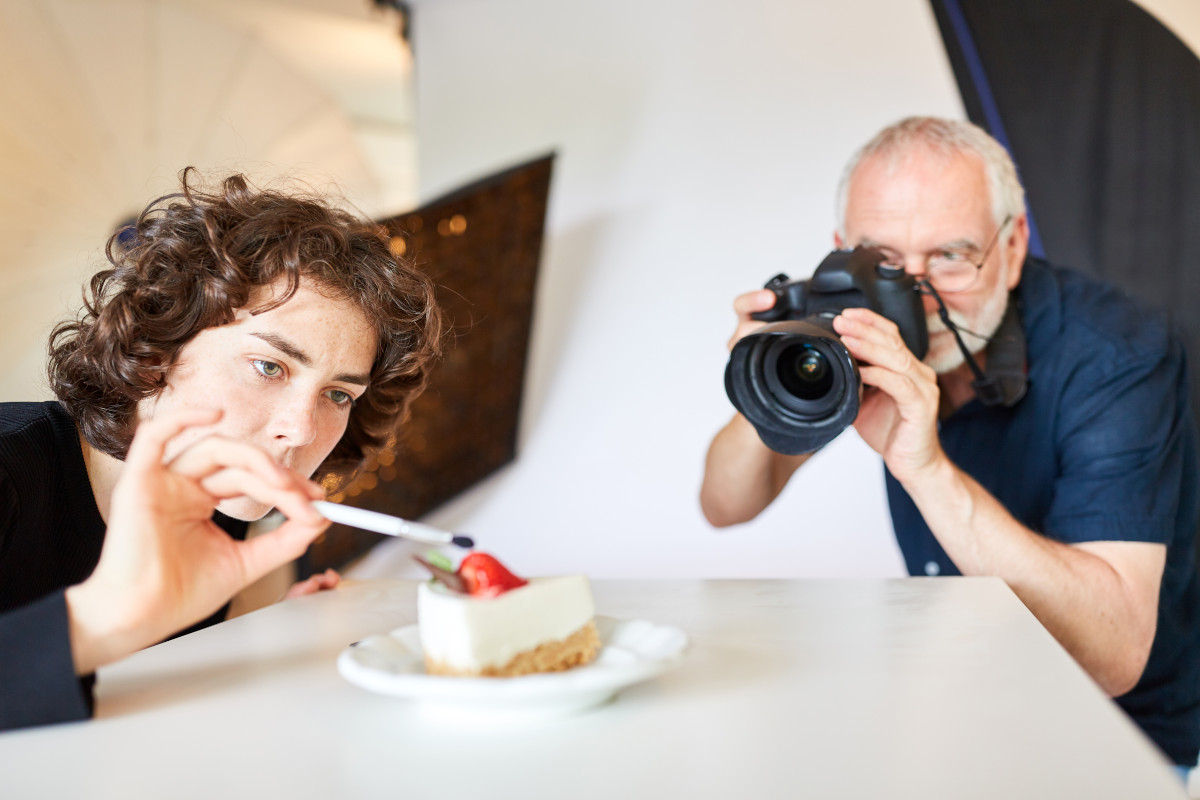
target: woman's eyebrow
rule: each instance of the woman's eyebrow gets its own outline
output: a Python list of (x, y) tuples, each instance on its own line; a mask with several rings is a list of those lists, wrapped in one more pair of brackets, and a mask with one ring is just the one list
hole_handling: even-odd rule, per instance
[[(268, 332), (252, 332), (251, 335), (266, 342), (276, 349), (293, 359), (305, 367), (312, 367), (312, 361), (310, 357), (295, 344), (280, 335)], [(370, 380), (368, 376), (344, 373), (334, 376), (334, 381), (366, 386), (370, 385)]]
[(312, 363), (310, 358), (296, 345), (285, 338), (277, 334), (266, 332), (262, 333), (252, 332), (251, 335), (266, 342), (281, 352), (295, 360), (305, 367), (310, 367)]

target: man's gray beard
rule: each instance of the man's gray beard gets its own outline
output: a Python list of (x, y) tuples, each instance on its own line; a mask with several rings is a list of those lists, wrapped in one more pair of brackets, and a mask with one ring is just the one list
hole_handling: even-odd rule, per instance
[[(949, 311), (951, 321), (957, 326), (965, 344), (973, 356), (984, 350), (1003, 319), (1007, 306), (1009, 292), (1004, 285), (1000, 284), (995, 292), (985, 303), (978, 313), (972, 317), (967, 317), (954, 310)], [(934, 312), (927, 316), (926, 320), (932, 346), (923, 361), (940, 375), (953, 371), (963, 364), (965, 359), (952, 334), (948, 332), (938, 313)], [(937, 349), (933, 347), (934, 334), (945, 332), (945, 336), (939, 337)], [(974, 336), (968, 330), (981, 336)]]

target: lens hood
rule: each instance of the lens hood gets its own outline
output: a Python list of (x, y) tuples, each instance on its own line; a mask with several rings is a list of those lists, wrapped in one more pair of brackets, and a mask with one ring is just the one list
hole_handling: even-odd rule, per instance
[(791, 455), (814, 452), (838, 436), (857, 416), (861, 400), (862, 386), (857, 363), (832, 330), (829, 318), (814, 314), (806, 319), (772, 323), (741, 339), (733, 348), (725, 373), (726, 392), (731, 402), (753, 425), (764, 443), (774, 451)]

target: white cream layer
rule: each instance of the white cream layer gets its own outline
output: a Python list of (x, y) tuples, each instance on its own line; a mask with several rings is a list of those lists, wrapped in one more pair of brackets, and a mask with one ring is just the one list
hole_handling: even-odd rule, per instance
[(474, 670), (507, 664), (517, 653), (532, 649), (544, 642), (565, 639), (593, 618), (594, 606), (587, 577), (580, 575), (530, 579), (527, 585), (493, 598), (475, 598), (449, 591), (441, 583), (425, 582), (418, 589), (419, 640), (427, 656), (457, 668)]

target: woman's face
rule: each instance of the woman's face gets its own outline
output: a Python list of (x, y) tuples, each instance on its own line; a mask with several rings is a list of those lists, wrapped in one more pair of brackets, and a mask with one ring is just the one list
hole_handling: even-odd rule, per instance
[[(139, 403), (139, 420), (146, 420), (166, 411), (183, 408), (212, 408), (224, 411), (220, 422), (205, 428), (190, 429), (171, 443), (168, 459), (200, 439), (213, 434), (256, 445), (279, 463), (309, 478), (343, 436), (353, 402), (366, 390), (377, 347), (376, 336), (363, 313), (349, 301), (325, 296), (310, 282), (302, 281), (296, 293), (285, 304), (254, 316), (249, 309), (259, 308), (283, 289), (282, 281), (256, 294), (231, 324), (203, 330), (181, 350), (162, 393)], [(217, 508), (231, 517), (250, 521), (264, 516), (271, 508), (246, 497), (223, 500)]]

